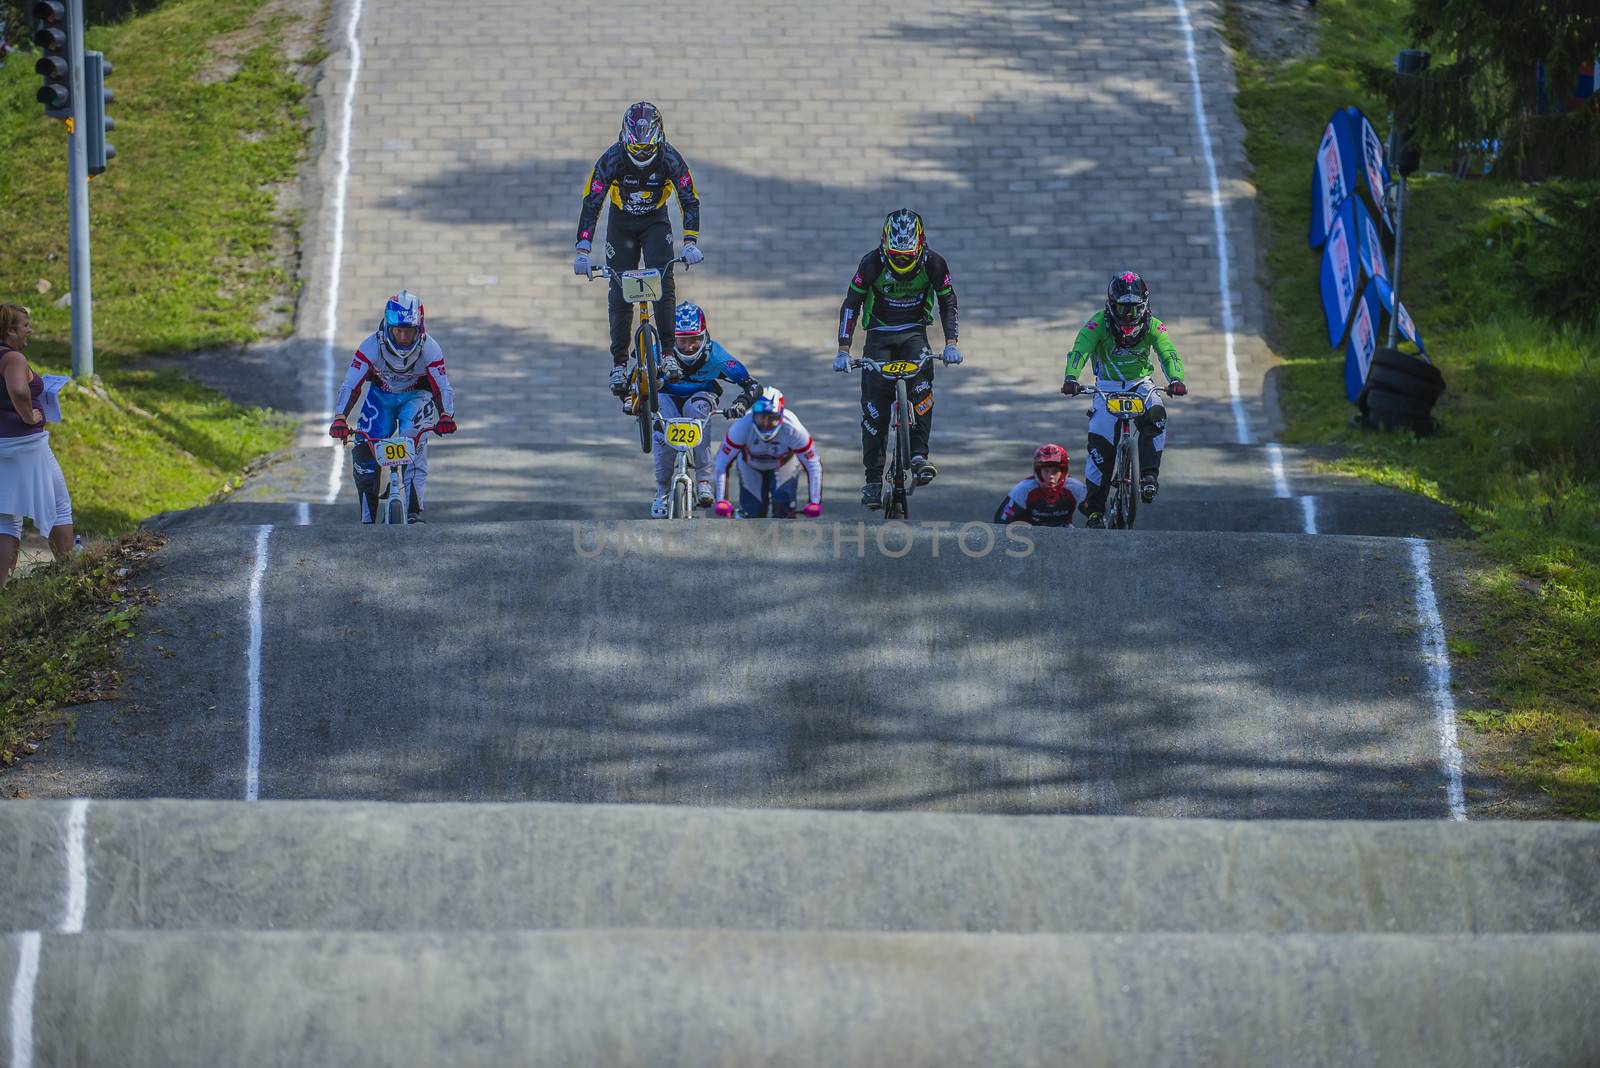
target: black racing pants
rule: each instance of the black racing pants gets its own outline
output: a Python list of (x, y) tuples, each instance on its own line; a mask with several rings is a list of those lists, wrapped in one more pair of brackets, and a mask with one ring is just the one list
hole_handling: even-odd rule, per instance
[[(863, 463), (868, 484), (881, 481), (888, 443), (890, 410), (896, 395), (895, 380), (863, 368), (861, 382)], [(895, 359), (918, 361), (929, 345), (925, 328), (918, 327), (901, 331), (871, 330), (867, 332), (863, 356), (883, 363)], [(928, 456), (933, 406), (933, 365), (930, 361), (914, 378), (907, 380), (908, 398), (915, 413), (915, 420), (910, 432), (912, 455)]]
[[(1092, 432), (1088, 435), (1086, 470), (1087, 491), (1083, 510), (1088, 514), (1103, 512), (1109, 492), (1112, 469), (1115, 457), (1115, 444), (1113, 440)], [(1139, 427), (1139, 466), (1142, 478), (1159, 475), (1162, 452), (1157, 445), (1166, 428), (1166, 411), (1164, 405), (1156, 404), (1147, 415), (1139, 416), (1135, 421)]]
[[(616, 271), (632, 270), (641, 267), (663, 269), (662, 296), (656, 304), (655, 321), (660, 336), (663, 355), (672, 351), (674, 344), (675, 293), (672, 268), (673, 248), (670, 218), (664, 209), (642, 216), (631, 215), (612, 206), (608, 216), (606, 238), (606, 265)], [(633, 306), (623, 300), (619, 284), (614, 279), (609, 288), (608, 304), (611, 354), (615, 365), (626, 363), (631, 343), (634, 316)]]

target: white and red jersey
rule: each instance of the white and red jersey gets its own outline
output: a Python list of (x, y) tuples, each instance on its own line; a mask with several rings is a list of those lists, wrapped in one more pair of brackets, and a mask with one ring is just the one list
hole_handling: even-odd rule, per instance
[(1018, 483), (1001, 503), (994, 518), (995, 523), (1023, 522), (1038, 526), (1072, 526), (1075, 507), (1084, 498), (1085, 485), (1077, 479), (1067, 478), (1060, 493), (1052, 497), (1040, 485), (1036, 478), (1029, 477)]
[(380, 339), (375, 331), (358, 346), (335, 403), (335, 413), (347, 414), (359, 389), (365, 383), (389, 393), (402, 393), (418, 390), (431, 391), (441, 413), (453, 416), (454, 408), (453, 390), (447, 375), (442, 349), (430, 336), (424, 335), (422, 346), (411, 370), (403, 373), (392, 371), (380, 355)]
[(725, 500), (728, 467), (736, 460), (757, 471), (776, 471), (796, 461), (804, 466), (807, 476), (810, 502), (820, 504), (822, 484), (822, 470), (812, 437), (792, 410), (785, 409), (777, 434), (770, 441), (764, 440), (757, 431), (751, 414), (746, 414), (731, 424), (715, 459), (716, 496)]

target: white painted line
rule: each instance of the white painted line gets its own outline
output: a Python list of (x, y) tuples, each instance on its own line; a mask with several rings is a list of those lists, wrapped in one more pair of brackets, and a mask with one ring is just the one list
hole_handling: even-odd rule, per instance
[(1422, 657), (1428, 668), (1436, 728), (1439, 736), (1440, 754), (1446, 777), (1447, 797), (1450, 819), (1466, 820), (1462, 775), (1462, 758), (1457, 737), (1456, 711), (1450, 688), (1451, 671), (1444, 631), (1432, 583), (1430, 553), (1427, 542), (1419, 538), (1408, 538), (1416, 584), (1416, 597)]
[(261, 672), (261, 651), (263, 626), (262, 587), (268, 560), (268, 540), (273, 527), (267, 523), (258, 530), (254, 563), (249, 588), (249, 640), (246, 683), (248, 695), (247, 728), (247, 761), (245, 795), (245, 801), (257, 801), (259, 796), (260, 754)]
[(1303, 525), (1303, 532), (1307, 534), (1315, 534), (1319, 533), (1317, 526), (1317, 518), (1316, 497), (1308, 495), (1304, 495), (1299, 498), (1302, 513)]
[(83, 930), (86, 911), (88, 890), (85, 845), (87, 817), (90, 802), (86, 799), (74, 799), (69, 807), (66, 840), (67, 891), (64, 914), (57, 928), (62, 933), (77, 934)]
[[(350, 162), (350, 148), (355, 96), (362, 63), (358, 29), (365, 0), (351, 0), (350, 15), (345, 28), (345, 45), (350, 57), (350, 70), (345, 84), (337, 135), (332, 228), (333, 242), (330, 260), (324, 331), (324, 395), (330, 412), (335, 398), (335, 367), (334, 354), (338, 324), (339, 296), (344, 246), (344, 230)], [(325, 503), (334, 503), (337, 496), (345, 453), (337, 441), (330, 440), (332, 460)]]
[(1288, 498), (1292, 496), (1284, 471), (1281, 449), (1277, 443), (1269, 443), (1264, 447), (1268, 458), (1269, 467), (1274, 483), (1274, 495), (1279, 498)]
[(302, 501), (297, 504), (297, 525), (303, 526), (310, 525), (311, 520), (309, 502)]
[(1252, 440), (1239, 395), (1240, 388), (1234, 337), (1233, 304), (1230, 276), (1230, 256), (1219, 183), (1209, 127), (1205, 114), (1204, 101), (1194, 43), (1194, 34), (1185, 0), (1174, 0), (1184, 38), (1187, 62), (1193, 94), (1194, 115), (1208, 178), (1219, 268), (1219, 284), (1229, 392), (1238, 443), (1247, 444)]
[(39, 931), (24, 931), (19, 935), (19, 960), (11, 993), (9, 1019), (11, 1038), (10, 1068), (33, 1068), (33, 1024), (35, 993), (40, 958), (41, 936)]

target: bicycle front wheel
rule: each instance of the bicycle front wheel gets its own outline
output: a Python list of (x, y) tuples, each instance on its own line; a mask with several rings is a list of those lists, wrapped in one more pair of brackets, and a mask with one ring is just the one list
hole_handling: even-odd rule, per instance
[(905, 495), (909, 497), (912, 482), (911, 475), (910, 414), (906, 382), (901, 379), (896, 381), (896, 408), (895, 412), (896, 458), (900, 477), (896, 482), (905, 486)]
[(649, 454), (652, 450), (653, 416), (658, 409), (658, 399), (655, 388), (659, 363), (659, 343), (653, 327), (647, 323), (640, 327), (635, 336), (635, 392), (634, 413), (637, 420), (642, 451)]
[(688, 486), (680, 481), (675, 484), (672, 496), (672, 510), (670, 518), (677, 519), (689, 518), (690, 512), (690, 494)]

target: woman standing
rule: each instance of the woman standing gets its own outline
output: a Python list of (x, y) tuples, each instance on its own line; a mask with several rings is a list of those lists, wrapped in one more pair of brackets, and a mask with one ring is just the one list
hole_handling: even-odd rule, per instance
[(0, 587), (6, 582), (18, 559), (23, 518), (31, 518), (39, 531), (47, 531), (52, 550), (58, 560), (65, 558), (74, 545), (71, 502), (62, 472), (49, 446), (41, 400), (44, 389), (43, 379), (29, 367), (23, 352), (30, 334), (30, 312), (20, 305), (0, 302), (0, 370), (8, 397), (0, 399)]

